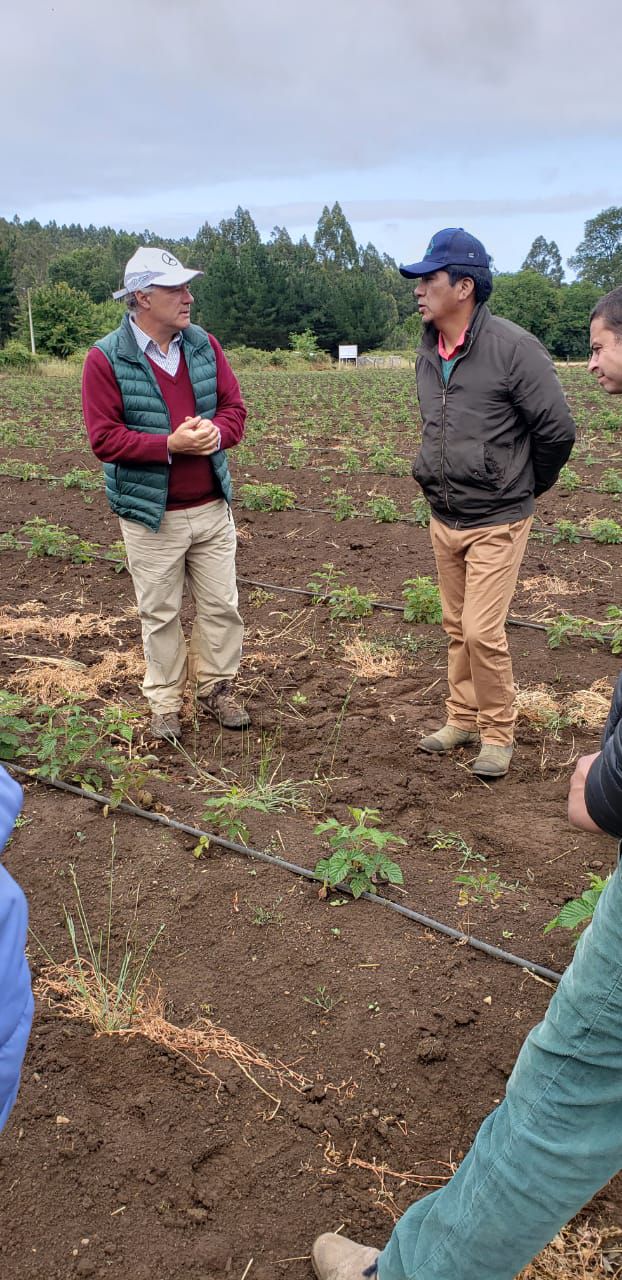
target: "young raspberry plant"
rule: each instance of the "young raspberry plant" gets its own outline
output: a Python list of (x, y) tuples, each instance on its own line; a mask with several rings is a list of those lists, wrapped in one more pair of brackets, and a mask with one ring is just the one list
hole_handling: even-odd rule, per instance
[(405, 845), (404, 839), (390, 832), (377, 829), (381, 816), (379, 810), (353, 807), (347, 807), (353, 821), (352, 825), (342, 824), (336, 818), (331, 818), (317, 825), (313, 834), (327, 836), (331, 852), (329, 856), (320, 859), (314, 869), (314, 874), (322, 883), (319, 896), (325, 898), (330, 890), (340, 886), (347, 886), (355, 899), (364, 892), (376, 894), (379, 881), (399, 886), (404, 882), (401, 867), (389, 857), (387, 852), (388, 846)]

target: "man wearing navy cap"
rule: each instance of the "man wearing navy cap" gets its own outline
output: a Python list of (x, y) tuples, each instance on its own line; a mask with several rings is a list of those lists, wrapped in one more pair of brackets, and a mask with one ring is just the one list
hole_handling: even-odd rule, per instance
[(447, 723), (421, 740), (422, 750), (441, 754), (461, 746), (482, 742), (471, 770), (480, 777), (499, 777), (508, 772), (514, 746), (515, 694), (505, 623), (532, 522), (535, 498), (553, 486), (572, 449), (575, 427), (549, 354), (532, 335), (512, 322), (492, 314), (486, 305), (493, 284), (489, 257), (482, 243), (461, 228), (446, 228), (433, 235), (422, 261), (399, 268), (404, 277), (418, 279), (415, 294), (425, 327), (417, 362), (417, 387), (423, 422), (422, 444), (412, 470), (431, 506), (430, 534), (438, 571), (444, 628), (449, 638)]

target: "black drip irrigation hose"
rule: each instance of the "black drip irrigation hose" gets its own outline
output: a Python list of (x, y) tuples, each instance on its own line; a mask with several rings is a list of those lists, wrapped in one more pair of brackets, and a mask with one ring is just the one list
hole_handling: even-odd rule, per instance
[[(287, 587), (282, 585), (254, 580), (237, 575), (237, 583), (279, 593), (295, 594), (318, 601), (327, 602), (330, 598), (329, 594), (319, 594), (307, 589)], [(508, 625), (546, 631), (546, 626), (540, 623), (508, 617), (506, 621)], [(374, 600), (370, 602), (373, 608), (386, 611), (404, 612), (404, 606), (399, 604)]]
[[(123, 802), (115, 805), (110, 797), (59, 781), (38, 777), (25, 768), (8, 762), (9, 769), (27, 779), (94, 802), (100, 805), (171, 828), (199, 839), (204, 838), (213, 844), (235, 853), (273, 865), (281, 869), (317, 883), (317, 878), (311, 870), (277, 856), (235, 842), (207, 831), (170, 818), (166, 815), (149, 811)], [(373, 904), (393, 910), (416, 923), (499, 960), (515, 965), (549, 982), (559, 983), (562, 975), (546, 967), (518, 956), (472, 936), (382, 896), (364, 892), (361, 897)], [(339, 884), (334, 891), (353, 896), (347, 886)]]

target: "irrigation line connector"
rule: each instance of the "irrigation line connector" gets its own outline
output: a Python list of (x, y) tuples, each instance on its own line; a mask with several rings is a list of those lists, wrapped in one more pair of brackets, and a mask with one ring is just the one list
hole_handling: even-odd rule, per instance
[[(122, 812), (181, 832), (199, 840), (203, 839), (228, 851), (261, 861), (316, 883), (318, 879), (311, 870), (277, 856), (235, 842), (211, 832), (184, 823), (160, 813), (155, 813), (124, 802), (115, 805), (111, 797), (57, 780), (39, 777), (28, 770), (9, 761), (7, 765), (10, 770), (26, 779), (94, 802), (104, 808), (108, 807), (116, 812)], [(562, 977), (560, 973), (504, 950), (380, 895), (364, 892), (360, 897), (377, 906), (392, 910), (427, 929), (437, 932), (462, 945), (466, 945), (491, 957), (519, 967), (550, 982), (558, 983)], [(352, 897), (351, 891), (347, 885), (337, 885), (334, 891)]]

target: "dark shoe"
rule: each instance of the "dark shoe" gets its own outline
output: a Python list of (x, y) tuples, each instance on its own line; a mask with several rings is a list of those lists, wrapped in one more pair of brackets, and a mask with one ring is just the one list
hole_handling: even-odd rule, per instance
[(152, 717), (151, 726), (151, 733), (154, 738), (174, 743), (181, 740), (181, 729), (179, 717), (174, 711), (161, 714), (154, 713)]
[(235, 730), (246, 728), (251, 723), (249, 714), (236, 700), (232, 691), (232, 685), (230, 681), (221, 681), (206, 695), (200, 695), (198, 701), (207, 713), (211, 715), (225, 728)]
[(479, 754), (471, 766), (471, 772), (480, 777), (491, 778), (504, 776), (508, 772), (514, 749), (512, 745), (505, 746), (493, 744), (482, 744), (482, 748)]
[(442, 728), (423, 738), (418, 744), (419, 748), (429, 753), (443, 754), (452, 750), (457, 747), (476, 743), (480, 739), (477, 730), (467, 731), (446, 723)]
[[(312, 1249), (311, 1258), (314, 1272), (318, 1280), (361, 1280), (365, 1272), (374, 1266), (379, 1255), (379, 1249), (363, 1246), (337, 1233), (324, 1233), (315, 1240)], [(371, 1275), (376, 1275), (375, 1268)]]

